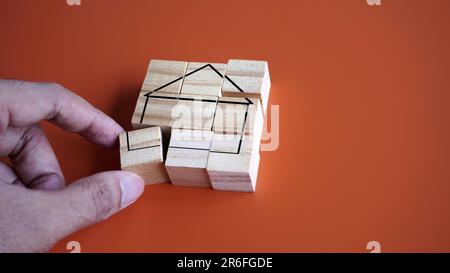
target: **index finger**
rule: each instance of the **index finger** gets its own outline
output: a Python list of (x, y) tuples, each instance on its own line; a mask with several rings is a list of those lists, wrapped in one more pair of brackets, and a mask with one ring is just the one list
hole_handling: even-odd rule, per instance
[(0, 80), (0, 134), (4, 132), (8, 127), (23, 127), (37, 123), (42, 120), (47, 120), (68, 131), (76, 133), (95, 143), (106, 146), (112, 146), (116, 143), (118, 134), (124, 130), (112, 119), (85, 100), (58, 84), (38, 83), (10, 80)]

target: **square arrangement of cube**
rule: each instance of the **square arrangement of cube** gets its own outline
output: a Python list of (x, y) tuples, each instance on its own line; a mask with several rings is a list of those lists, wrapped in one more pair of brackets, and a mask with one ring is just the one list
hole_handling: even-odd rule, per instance
[[(187, 62), (182, 61), (151, 60), (136, 105), (131, 122), (134, 131), (120, 135), (122, 169), (132, 171), (144, 177), (148, 184), (164, 182), (170, 180), (173, 185), (212, 188), (218, 190), (255, 192), (260, 156), (260, 144), (271, 85), (267, 61), (237, 60), (230, 60), (226, 63)], [(164, 147), (162, 137), (168, 145)]]

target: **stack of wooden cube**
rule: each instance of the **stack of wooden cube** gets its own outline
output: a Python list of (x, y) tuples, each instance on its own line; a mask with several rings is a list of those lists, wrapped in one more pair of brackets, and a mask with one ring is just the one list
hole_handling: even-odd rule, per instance
[(123, 133), (120, 137), (121, 165), (123, 170), (132, 171), (143, 177), (147, 184), (152, 184), (171, 181), (173, 185), (204, 187), (211, 187), (217, 190), (255, 192), (260, 157), (259, 150), (270, 89), (270, 79), (268, 65), (266, 61), (230, 60), (226, 63), (206, 63), (158, 60), (151, 60), (131, 121), (134, 131)]

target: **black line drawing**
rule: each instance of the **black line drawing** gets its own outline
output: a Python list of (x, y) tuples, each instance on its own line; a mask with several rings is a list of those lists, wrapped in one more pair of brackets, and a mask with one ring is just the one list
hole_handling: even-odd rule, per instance
[(203, 148), (186, 147), (175, 146), (169, 146), (169, 148), (181, 149), (192, 150), (208, 151), (210, 151), (210, 147), (209, 149)]
[[(227, 80), (242, 93), (244, 92), (236, 83), (227, 76), (221, 73), (212, 65), (209, 63), (188, 73), (183, 76), (178, 78), (143, 95), (146, 99), (140, 119), (140, 123), (142, 124), (149, 98), (160, 99), (179, 100), (194, 101), (198, 100), (204, 102), (215, 102), (216, 105), (213, 117), (213, 122), (211, 128), (211, 132), (214, 127), (214, 119), (216, 115), (217, 109), (219, 103), (227, 104), (231, 104), (246, 105), (246, 110), (242, 128), (241, 131), (241, 135), (237, 150), (236, 152), (226, 152), (212, 151), (209, 149), (210, 153), (240, 154), (243, 138), (245, 131), (245, 125), (246, 125), (249, 108), (249, 105), (254, 104), (251, 100), (245, 97), (243, 98), (246, 102), (219, 101), (219, 99), (213, 100), (205, 99), (207, 100), (192, 98), (180, 98), (181, 93), (176, 97), (153, 95), (155, 93), (170, 85), (182, 80), (191, 75), (199, 71), (208, 67), (212, 69), (216, 74), (225, 80)], [(185, 149), (196, 150), (208, 150), (206, 149), (202, 149), (186, 147), (173, 147), (169, 146), (169, 148)], [(132, 151), (129, 146), (128, 133), (127, 134), (128, 151)], [(155, 147), (150, 145), (150, 147), (146, 147), (134, 149), (135, 150)]]
[[(214, 66), (208, 63), (209, 64), (207, 64), (188, 73), (183, 76), (176, 79), (170, 82), (159, 87), (152, 91), (147, 92), (149, 93), (144, 94), (144, 96), (148, 96), (153, 93), (157, 92), (164, 88), (181, 80), (195, 73), (208, 67), (212, 69), (216, 74), (222, 78), (224, 78), (227, 80), (241, 92), (244, 92), (238, 85), (227, 76), (222, 75)], [(252, 104), (252, 102), (246, 98), (245, 98), (249, 104)]]
[(130, 151), (134, 151), (138, 150), (147, 149), (151, 148), (160, 147), (160, 145), (156, 145), (144, 147), (135, 148), (131, 149), (130, 147), (129, 134), (130, 133), (126, 132), (127, 145), (127, 149), (130, 153)]

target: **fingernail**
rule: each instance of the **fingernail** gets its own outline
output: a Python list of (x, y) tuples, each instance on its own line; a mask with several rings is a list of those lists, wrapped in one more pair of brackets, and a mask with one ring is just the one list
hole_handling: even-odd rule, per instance
[(144, 183), (142, 179), (138, 176), (134, 174), (131, 174), (124, 177), (120, 180), (121, 196), (121, 207), (124, 208), (128, 206), (137, 200), (142, 193), (144, 189)]

